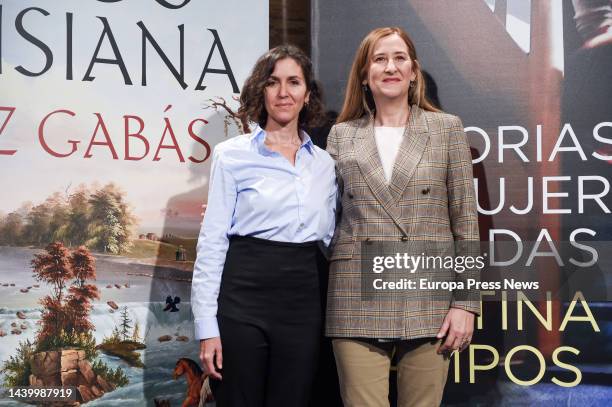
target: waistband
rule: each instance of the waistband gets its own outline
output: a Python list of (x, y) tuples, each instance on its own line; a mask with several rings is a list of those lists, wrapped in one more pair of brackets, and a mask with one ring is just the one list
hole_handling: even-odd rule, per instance
[(299, 243), (289, 242), (277, 241), (266, 239), (249, 236), (232, 235), (230, 238), (230, 243), (235, 242), (241, 242), (264, 246), (286, 247), (295, 248), (306, 248), (317, 247), (319, 241), (297, 242)]

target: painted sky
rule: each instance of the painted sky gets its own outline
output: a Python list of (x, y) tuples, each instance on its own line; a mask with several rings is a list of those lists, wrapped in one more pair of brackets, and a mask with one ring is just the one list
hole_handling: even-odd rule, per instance
[[(194, 118), (206, 118), (210, 124), (196, 124), (194, 131), (211, 146), (225, 139), (223, 116), (204, 108), (207, 99), (220, 95), (231, 101), (232, 89), (228, 76), (210, 73), (204, 79), (205, 91), (194, 90), (215, 39), (208, 29), (217, 30), (238, 85), (241, 86), (257, 58), (268, 47), (268, 20), (267, 3), (236, 0), (218, 1), (203, 0), (192, 1), (179, 10), (166, 9), (153, 0), (134, 0), (110, 3), (69, 0), (58, 2), (23, 0), (4, 3), (2, 9), (2, 72), (0, 76), (0, 106), (17, 107), (0, 138), (0, 149), (17, 149), (15, 156), (0, 156), (0, 212), (8, 213), (28, 201), (39, 203), (55, 191), (65, 191), (82, 184), (114, 182), (123, 189), (139, 220), (141, 231), (160, 231), (166, 218), (166, 203), (173, 200), (193, 202), (196, 208), (205, 198), (210, 159), (201, 165), (188, 162), (187, 156), (203, 157), (205, 149), (188, 136), (187, 127)], [(147, 44), (147, 86), (141, 86), (141, 29), (136, 25), (141, 20), (171, 61), (178, 67), (179, 55), (179, 25), (184, 23), (185, 47), (185, 78), (188, 88), (183, 90), (153, 48)], [(97, 15), (107, 19), (133, 85), (125, 85), (120, 69), (115, 65), (96, 64), (92, 70), (95, 81), (82, 81), (103, 30), (103, 25)], [(143, 134), (150, 143), (150, 151), (142, 161), (124, 161), (124, 115), (138, 115), (145, 123)], [(40, 71), (46, 61), (41, 50), (18, 34), (15, 25), (16, 14), (29, 7), (39, 7), (49, 12), (48, 17), (32, 10), (23, 17), (23, 25), (28, 32), (43, 41), (53, 52), (53, 63), (49, 71), (39, 77), (26, 77), (14, 69), (20, 65), (31, 71)], [(46, 140), (50, 147), (62, 153), (70, 152), (69, 139), (80, 141), (77, 152), (66, 158), (53, 157), (43, 150), (38, 138), (38, 126), (45, 115), (57, 109), (71, 109), (77, 116), (58, 115), (49, 120), (45, 128)], [(114, 161), (109, 148), (95, 145), (88, 160), (84, 155), (98, 121), (95, 113), (101, 114), (119, 158)], [(162, 149), (159, 162), (152, 161), (165, 127), (164, 117), (169, 119), (186, 162), (181, 164), (175, 151)], [(73, 12), (73, 80), (66, 80), (66, 12)], [(106, 37), (97, 57), (115, 59), (109, 41)], [(144, 148), (142, 143), (133, 138), (131, 155), (142, 155)], [(224, 68), (217, 49), (208, 68)], [(99, 129), (95, 140), (103, 140), (103, 133)], [(8, 113), (0, 112), (0, 126)], [(171, 141), (166, 134), (165, 145)]]

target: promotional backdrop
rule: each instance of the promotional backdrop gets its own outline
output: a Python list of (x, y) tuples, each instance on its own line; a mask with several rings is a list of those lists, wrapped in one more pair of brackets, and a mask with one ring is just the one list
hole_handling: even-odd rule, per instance
[[(472, 151), (482, 241), (507, 242), (517, 249), (502, 260), (511, 262), (515, 270), (534, 262), (528, 278), (552, 289), (530, 296), (538, 290), (523, 290), (528, 300), (510, 299), (510, 291), (496, 290), (496, 298), (486, 293), (472, 346), (453, 360), (443, 403), (451, 405), (532, 405), (537, 404), (606, 405), (612, 396), (612, 309), (609, 302), (612, 284), (610, 245), (612, 227), (610, 190), (612, 130), (612, 40), (590, 41), (611, 25), (612, 5), (611, 1), (511, 0), (395, 0), (379, 2), (312, 0), (312, 58), (327, 95), (328, 107), (339, 112), (352, 60), (364, 35), (380, 26), (400, 26), (413, 38), (422, 68), (427, 72), (430, 95), (445, 111), (461, 117)], [(524, 245), (521, 255), (518, 241)]]
[[(188, 397), (199, 399), (201, 383), (197, 342), (193, 340), (193, 317), (189, 306), (190, 284), (197, 236), (205, 207), (211, 152), (217, 143), (241, 132), (240, 125), (228, 115), (238, 107), (235, 98), (255, 61), (268, 47), (268, 1), (114, 0), (83, 1), (1, 0), (0, 5), (0, 279), (0, 361), (2, 390), (33, 385), (78, 387), (78, 399), (93, 405), (153, 405), (181, 405)], [(17, 398), (4, 397), (0, 405), (15, 405)]]

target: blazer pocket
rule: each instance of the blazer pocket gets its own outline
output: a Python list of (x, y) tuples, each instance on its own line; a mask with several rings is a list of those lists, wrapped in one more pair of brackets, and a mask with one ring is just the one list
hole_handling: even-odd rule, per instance
[(331, 250), (331, 255), (329, 260), (331, 261), (345, 259), (350, 259), (353, 257), (355, 242), (354, 237), (349, 239), (340, 239), (336, 241)]

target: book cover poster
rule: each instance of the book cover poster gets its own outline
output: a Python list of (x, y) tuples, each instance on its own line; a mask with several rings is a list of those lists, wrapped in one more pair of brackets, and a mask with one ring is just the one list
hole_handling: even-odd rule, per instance
[(202, 381), (190, 307), (190, 284), (197, 237), (205, 208), (212, 149), (218, 143), (243, 131), (230, 114), (238, 108), (236, 98), (254, 62), (268, 47), (268, 2), (199, 0), (61, 1), (25, 0), (0, 3), (0, 308), (0, 383), (4, 395), (0, 405), (19, 405), (18, 397), (8, 397), (6, 391), (15, 387), (60, 386), (76, 388), (75, 401), (96, 405), (204, 405), (207, 395), (200, 392)]

